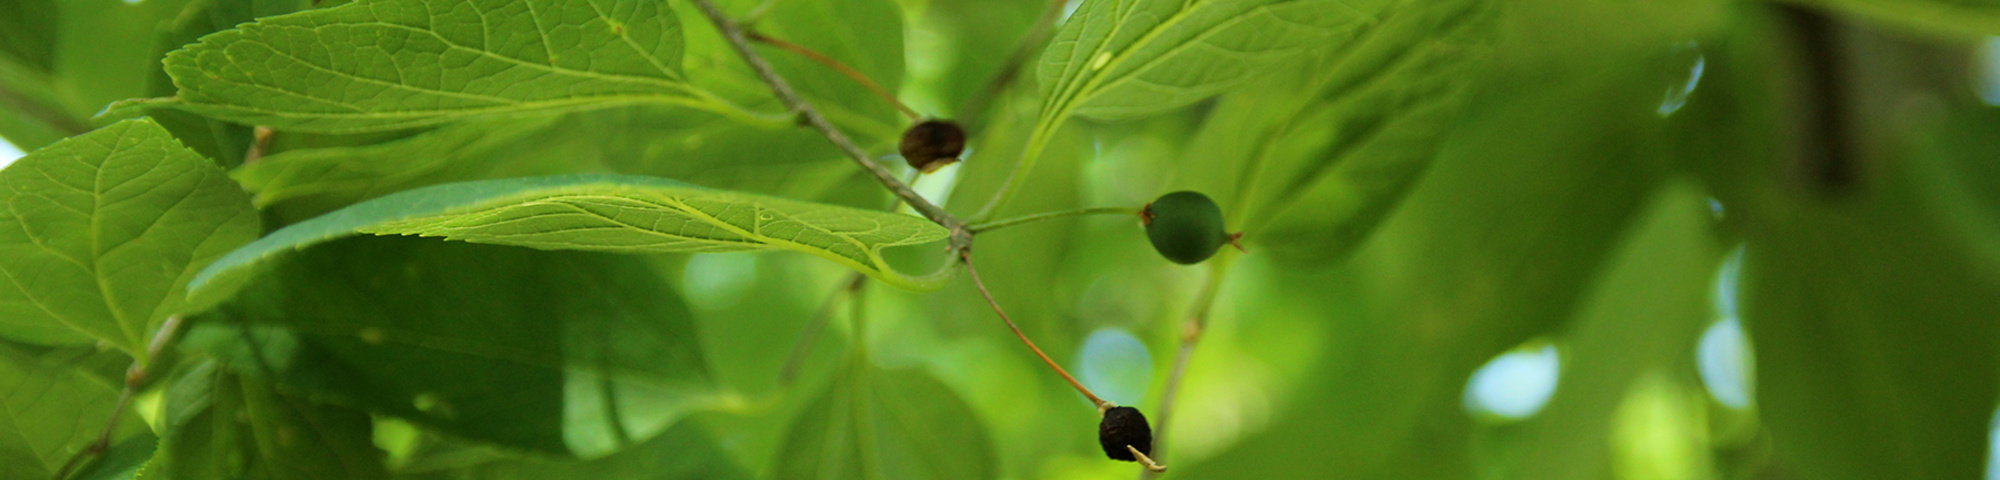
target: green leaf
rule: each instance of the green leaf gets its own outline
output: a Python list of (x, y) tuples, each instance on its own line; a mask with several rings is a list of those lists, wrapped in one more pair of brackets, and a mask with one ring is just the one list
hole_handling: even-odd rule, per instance
[[(522, 141), (556, 124), (557, 116), (544, 116), (530, 119), (484, 119), (461, 122), (403, 139), (369, 145), (293, 150), (279, 153), (233, 171), (230, 175), (254, 193), (254, 203), (262, 207), (305, 197), (332, 196), (332, 201), (344, 205), (415, 187), (438, 183), (429, 180), (440, 177), (454, 180), (477, 179), (453, 171), (497, 167), (496, 156), (534, 146)], [(536, 149), (532, 158), (547, 159), (551, 163), (576, 163), (561, 152)]]
[[(87, 448), (104, 429), (118, 400), (120, 388), (89, 377), (70, 367), (0, 343), (0, 480), (44, 480), (52, 477), (74, 454)], [(148, 436), (143, 422), (130, 409), (116, 419), (113, 441)]]
[(1435, 157), (1441, 140), (1460, 117), (1467, 94), (1476, 79), (1484, 75), (1485, 54), (1498, 35), (1492, 1), (1413, 1), (1399, 5), (1387, 18), (1317, 76), (1318, 103), (1292, 120), (1289, 138), (1278, 139), (1303, 149), (1304, 155), (1272, 154), (1245, 184), (1246, 191), (1239, 191), (1242, 228), (1255, 241), (1295, 245), (1285, 250), (1338, 260), (1358, 246), (1403, 198)]
[(95, 337), (138, 355), (153, 327), (168, 316), (196, 310), (202, 305), (187, 302), (183, 292), (190, 278), (212, 260), (256, 237), (260, 223), (246, 196), (218, 166), (183, 147), (154, 122), (142, 119), (122, 122), (37, 150), (0, 172), (0, 199), (9, 207), (0, 213), (0, 322), (0, 336), (37, 343), (77, 343)]
[(1786, 3), (1831, 10), (1909, 30), (1948, 37), (1975, 38), (2000, 34), (2000, 5), (1982, 1), (1918, 0), (1782, 0)]
[(1387, 0), (1208, 0), (1085, 0), (1057, 33), (1043, 55), (1037, 73), (1042, 86), (1044, 122), (1058, 121), (1072, 113), (1105, 119), (1128, 118), (1165, 111), (1211, 96), (1263, 73), (1264, 69), (1309, 48), (1339, 45), (1354, 28), (1372, 21)]
[(335, 242), (288, 257), (222, 309), (215, 321), (191, 332), (186, 344), (229, 360), (232, 367), (276, 379), (280, 390), (375, 413), (397, 416), (453, 435), (518, 449), (596, 457), (656, 433), (692, 409), (716, 400), (689, 313), (658, 272), (633, 257), (577, 252), (554, 252), (403, 237), (360, 237)]
[(802, 412), (788, 430), (773, 465), (774, 478), (799, 479), (870, 479), (903, 480), (943, 478), (962, 479), (996, 479), (998, 464), (986, 430), (976, 414), (950, 388), (928, 374), (918, 370), (881, 370), (857, 358), (847, 364), (844, 375)]
[(1988, 442), (2000, 380), (1984, 373), (2000, 368), (1993, 313), (2000, 310), (2000, 265), (1983, 256), (1939, 219), (1945, 211), (1916, 200), (1944, 182), (1913, 182), (1911, 171), (1936, 168), (1936, 158), (1907, 158), (1886, 170), (1875, 192), (1830, 200), (1787, 189), (1791, 195), (1753, 206), (1767, 222), (1755, 230), (1744, 255), (1744, 316), (1756, 354), (1757, 403), (1776, 450), (1788, 468), (1803, 477), (1837, 479), (1888, 478), (1977, 478), (1988, 466)]
[[(1556, 335), (1561, 357), (1560, 379), (1554, 395), (1536, 416), (1522, 424), (1523, 451), (1514, 475), (1550, 479), (1600, 479), (1614, 476), (1614, 436), (1608, 434), (1617, 422), (1621, 401), (1643, 386), (1643, 377), (1689, 363), (1702, 330), (1714, 320), (1710, 293), (1722, 253), (1715, 239), (1713, 215), (1707, 210), (1705, 193), (1690, 183), (1675, 183), (1662, 190), (1599, 272), (1566, 329)], [(1698, 423), (1689, 428), (1706, 428)]]
[(1388, 9), (1382, 21), (1363, 28), (1349, 49), (1327, 52), (1320, 59), (1284, 69), (1270, 79), (1221, 100), (1180, 162), (1179, 188), (1198, 190), (1225, 199), (1230, 229), (1245, 232), (1246, 240), (1291, 258), (1338, 260), (1351, 253), (1405, 195), (1431, 162), (1444, 135), (1460, 116), (1470, 85), (1484, 73), (1484, 56), (1497, 36), (1492, 2), (1473, 0), (1399, 2)]
[(55, 40), (54, 28), (58, 25), (56, 21), (58, 7), (52, 0), (11, 0), (0, 3), (0, 55), (7, 55), (20, 64), (48, 71), (53, 64)]
[[(969, 112), (957, 111), (988, 85), (992, 79), (1005, 65), (1008, 56), (1036, 21), (1044, 6), (1039, 2), (997, 2), (981, 0), (939, 0), (927, 2), (921, 16), (911, 23), (912, 38), (933, 38), (948, 42), (943, 44), (919, 43), (915, 48), (938, 48), (951, 52), (980, 52), (976, 54), (938, 55), (948, 57), (936, 63), (926, 63), (939, 70), (922, 69), (912, 90), (928, 87), (936, 91), (930, 93), (953, 115), (965, 116)], [(937, 78), (927, 78), (934, 72)], [(970, 123), (974, 119), (960, 118)], [(922, 55), (919, 50), (913, 56)]]
[[(894, 93), (904, 74), (904, 46), (901, 14), (891, 0), (798, 0), (770, 10), (753, 26), (757, 31), (810, 48), (862, 70), (870, 78)], [(766, 61), (834, 124), (850, 134), (859, 145), (872, 151), (899, 138), (906, 122), (894, 109), (841, 73), (790, 51), (764, 46), (759, 48)], [(765, 84), (692, 2), (668, 2), (687, 22), (687, 54), (683, 64), (694, 87), (734, 102), (774, 113), (785, 110)], [(760, 0), (716, 0), (717, 7), (741, 18), (764, 2)], [(770, 118), (756, 123), (768, 128), (796, 127), (793, 117), (773, 113)]]
[[(852, 67), (893, 94), (899, 92), (905, 74), (904, 61), (905, 51), (903, 13), (894, 0), (793, 0), (773, 7), (769, 15), (755, 24), (760, 32), (809, 48)], [(899, 131), (906, 121), (899, 111), (853, 80), (834, 70), (795, 53), (771, 47), (760, 48), (762, 54), (801, 94), (813, 99), (815, 106), (833, 104), (873, 122)]]
[[(286, 14), (308, 9), (319, 3), (309, 0), (190, 0), (157, 37), (156, 55), (160, 58), (211, 33), (230, 29), (258, 18)], [(159, 108), (149, 114), (189, 147), (234, 168), (244, 157), (246, 151), (254, 141), (252, 129), (248, 126), (202, 117), (188, 112)], [(146, 96), (172, 96), (178, 90), (164, 68), (152, 68), (146, 80)]]
[(948, 234), (943, 228), (917, 217), (708, 189), (662, 178), (613, 175), (574, 175), (455, 183), (402, 192), (289, 226), (228, 255), (198, 277), (191, 287), (197, 297), (227, 294), (243, 282), (255, 265), (278, 254), (353, 234), (434, 236), (477, 243), (621, 253), (732, 252), (778, 249), (801, 251), (826, 258), (892, 284), (911, 289), (935, 288), (934, 282), (904, 276), (890, 269), (882, 259), (883, 248), (922, 244), (944, 239)]
[[(710, 113), (638, 106), (563, 115), (459, 122), (407, 138), (368, 145), (292, 150), (275, 154), (231, 173), (254, 194), (259, 206), (281, 205), (284, 218), (300, 218), (321, 214), (358, 202), (403, 190), (458, 181), (574, 173), (611, 172), (674, 178), (711, 187), (812, 199), (838, 185), (860, 180), (857, 169), (817, 133), (789, 126), (775, 128), (734, 122)], [(869, 180), (862, 185), (880, 192)]]
[(111, 446), (97, 459), (78, 469), (72, 478), (80, 480), (131, 480), (139, 477), (141, 473), (150, 463), (158, 452), (159, 439), (151, 435), (141, 435), (132, 437)]
[(201, 42), (167, 56), (166, 68), (180, 90), (172, 105), (201, 114), (245, 124), (265, 125), (285, 131), (350, 132), (403, 128), (441, 123), (476, 115), (586, 109), (621, 104), (658, 102), (721, 109), (701, 92), (689, 88), (680, 67), (683, 44), (680, 20), (657, 0), (542, 0), (534, 1), (376, 0), (264, 19), (203, 38)]
[[(1522, 71), (1492, 82), (1466, 108), (1469, 115), (1407, 198), (1341, 269), (1321, 272), (1299, 267), (1278, 283), (1310, 286), (1312, 295), (1326, 296), (1326, 285), (1363, 284), (1352, 320), (1335, 322), (1326, 351), (1289, 408), (1273, 415), (1272, 427), (1217, 454), (1213, 461), (1177, 466), (1187, 478), (1276, 477), (1293, 471), (1336, 472), (1357, 478), (1469, 478), (1477, 475), (1470, 454), (1471, 419), (1464, 413), (1460, 395), (1468, 377), (1492, 356), (1564, 324), (1584, 300), (1586, 291), (1662, 179), (1663, 171), (1648, 144), (1661, 128), (1654, 110), (1660, 94), (1635, 65), (1621, 62), (1599, 70), (1541, 69)], [(1167, 445), (1197, 433), (1172, 428)], [(1352, 385), (1402, 385), (1397, 388), (1356, 388)]]
[(398, 477), (407, 479), (472, 480), (592, 480), (610, 479), (631, 480), (737, 480), (752, 478), (731, 459), (707, 428), (695, 422), (682, 422), (649, 440), (607, 457), (587, 461), (542, 459), (529, 457), (508, 458), (450, 470), (426, 472)]
[(158, 466), (149, 466), (147, 471), (173, 479), (250, 478), (265, 480), (305, 479), (320, 480), (350, 479), (359, 480), (386, 478), (382, 453), (372, 442), (370, 417), (364, 412), (314, 403), (277, 392), (268, 380), (236, 375), (220, 369), (211, 360), (194, 366), (177, 375), (165, 400), (166, 434)]

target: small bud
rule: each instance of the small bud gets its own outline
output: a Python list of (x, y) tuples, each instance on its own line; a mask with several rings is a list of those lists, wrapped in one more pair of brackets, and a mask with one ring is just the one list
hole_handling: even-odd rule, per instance
[(1100, 444), (1107, 456), (1111, 459), (1125, 461), (1135, 461), (1139, 460), (1125, 447), (1130, 446), (1142, 454), (1151, 455), (1153, 440), (1149, 425), (1141, 412), (1134, 407), (1120, 406), (1107, 409), (1101, 421), (1099, 430)]
[(965, 146), (966, 136), (962, 128), (949, 120), (927, 120), (910, 127), (904, 134), (900, 143), (900, 153), (912, 168), (927, 173), (957, 161)]

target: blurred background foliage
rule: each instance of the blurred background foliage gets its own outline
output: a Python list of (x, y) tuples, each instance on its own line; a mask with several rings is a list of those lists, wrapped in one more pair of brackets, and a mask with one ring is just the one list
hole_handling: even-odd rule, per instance
[[(1220, 285), (1162, 442), (1172, 478), (1462, 478), (1769, 479), (2000, 478), (1990, 459), (2000, 381), (2000, 4), (1976, 0), (1399, 0), (1336, 45), (1295, 57), (1218, 97), (1164, 114), (1115, 122), (1077, 119), (1058, 132), (1008, 215), (1094, 206), (1138, 206), (1167, 191), (1196, 188), (1219, 200), (1250, 249), (1189, 268), (1161, 261), (1131, 218), (1079, 217), (1009, 228), (979, 237), (981, 272), (1026, 333), (1106, 398), (1156, 415), (1199, 290)], [(89, 478), (1133, 478), (1139, 468), (1105, 460), (1094, 443), (1092, 410), (1004, 331), (967, 281), (927, 295), (868, 286), (848, 295), (844, 268), (797, 253), (618, 256), (360, 237), (307, 251), (225, 306), (195, 319), (171, 376), (144, 392)], [(273, 228), (395, 191), (456, 180), (619, 171), (871, 209), (891, 199), (810, 130), (724, 121), (714, 114), (648, 107), (619, 108), (361, 135), (277, 132), (260, 162), (242, 165), (252, 129), (170, 110), (151, 113), (186, 145), (232, 169)], [(968, 160), (916, 184), (953, 212), (972, 213), (1004, 180), (1039, 112), (1032, 66), (1003, 96), (980, 98), (1047, 6), (1043, 0), (778, 0), (755, 26), (851, 63), (924, 112), (951, 118), (984, 101)], [(0, 0), (0, 133), (20, 154), (109, 122), (94, 115), (115, 100), (173, 95), (160, 56), (205, 34), (259, 17), (342, 4), (296, 0)], [(0, 479), (37, 478), (94, 437), (116, 396), (123, 359), (90, 345), (0, 344), (0, 387), (18, 435), (0, 435)], [(767, 48), (778, 69), (873, 153), (890, 154), (904, 120), (859, 87), (813, 63)], [(690, 4), (669, 0), (687, 29), (686, 69), (697, 84), (748, 107), (774, 109), (776, 103)], [(728, 0), (723, 9), (748, 16), (761, 2)], [(822, 320), (828, 334), (796, 346)]]

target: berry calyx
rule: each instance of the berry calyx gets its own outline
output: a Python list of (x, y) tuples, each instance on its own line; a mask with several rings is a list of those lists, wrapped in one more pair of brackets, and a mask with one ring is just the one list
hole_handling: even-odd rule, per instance
[(1241, 234), (1231, 234), (1225, 231), (1222, 211), (1216, 203), (1201, 193), (1190, 191), (1180, 191), (1163, 195), (1145, 207), (1140, 214), (1150, 242), (1163, 257), (1180, 264), (1197, 264), (1213, 256), (1223, 244), (1230, 244), (1242, 248), (1237, 242)]
[(960, 126), (948, 120), (933, 119), (918, 123), (906, 130), (900, 142), (899, 151), (910, 167), (925, 173), (929, 173), (957, 161), (966, 144), (966, 134)]

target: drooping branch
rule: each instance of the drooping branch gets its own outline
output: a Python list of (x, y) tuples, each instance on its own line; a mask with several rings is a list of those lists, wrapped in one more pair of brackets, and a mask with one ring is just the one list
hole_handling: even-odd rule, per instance
[(847, 156), (868, 171), (880, 183), (920, 214), (952, 232), (951, 245), (954, 251), (962, 250), (971, 244), (972, 237), (964, 222), (924, 198), (895, 176), (886, 168), (872, 160), (865, 150), (858, 146), (793, 89), (753, 47), (741, 26), (718, 9), (708, 0), (693, 0), (694, 4), (712, 21), (732, 47), (773, 91), (781, 103), (789, 109), (798, 113), (807, 123), (820, 132)]

